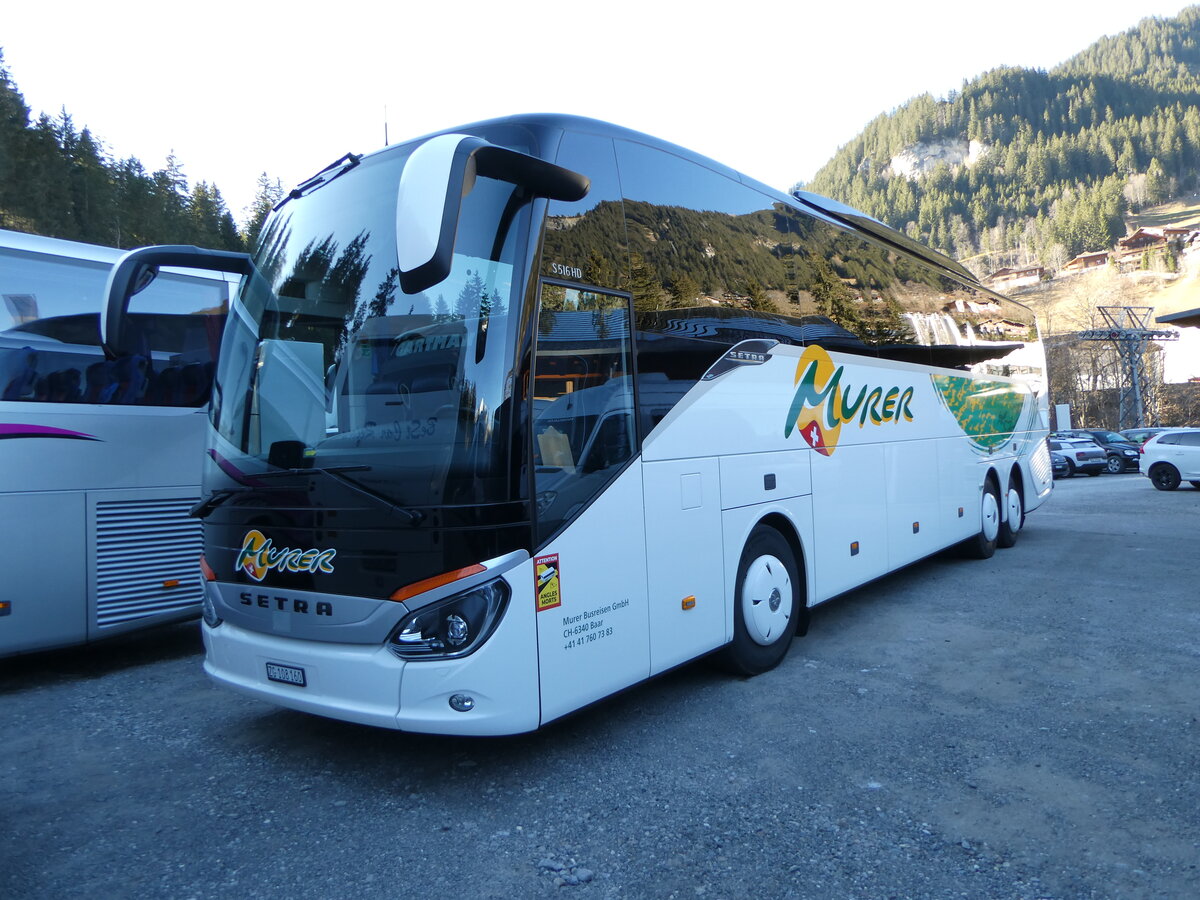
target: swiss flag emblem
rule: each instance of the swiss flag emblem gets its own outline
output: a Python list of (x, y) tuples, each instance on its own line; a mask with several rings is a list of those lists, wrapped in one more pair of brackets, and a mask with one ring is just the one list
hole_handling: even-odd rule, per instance
[(821, 427), (816, 420), (810, 422), (801, 429), (800, 433), (806, 442), (815, 450), (823, 455), (830, 456), (830, 451), (825, 445), (824, 436)]

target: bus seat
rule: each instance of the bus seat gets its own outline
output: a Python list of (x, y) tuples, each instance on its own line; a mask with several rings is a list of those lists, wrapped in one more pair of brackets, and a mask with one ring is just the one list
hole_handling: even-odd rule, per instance
[(210, 382), (204, 366), (193, 362), (183, 367), (181, 371), (181, 390), (180, 405), (191, 406), (198, 406), (204, 403), (207, 398)]
[(95, 362), (86, 369), (86, 388), (84, 392), (84, 401), (90, 403), (108, 403), (116, 387), (112, 371), (112, 365), (109, 361)]
[(178, 367), (171, 366), (164, 369), (153, 376), (150, 386), (146, 393), (145, 401), (148, 405), (167, 406), (176, 405), (180, 387), (180, 371)]
[(33, 396), (37, 374), (37, 352), (30, 347), (26, 346), (9, 353), (6, 360), (2, 377), (4, 388), (1, 396), (3, 400), (16, 400), (27, 399)]
[(79, 369), (67, 368), (50, 373), (47, 377), (47, 394), (46, 399), (50, 402), (80, 402), (82, 398), (82, 375)]
[(147, 381), (146, 372), (148, 364), (144, 356), (129, 356), (121, 358), (115, 361), (113, 376), (116, 383), (111, 402), (122, 404), (135, 404), (139, 402), (144, 394)]

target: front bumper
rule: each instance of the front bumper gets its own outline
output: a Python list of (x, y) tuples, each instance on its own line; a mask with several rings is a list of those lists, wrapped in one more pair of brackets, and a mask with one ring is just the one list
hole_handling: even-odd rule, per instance
[[(214, 627), (202, 625), (206, 654), (204, 670), (214, 681), (245, 695), (296, 710), (351, 722), (404, 731), (462, 735), (506, 735), (536, 730), (540, 721), (536, 636), (532, 602), (511, 603), (491, 637), (472, 654), (462, 659), (406, 661), (397, 658), (384, 644), (351, 644), (292, 638), (253, 631), (226, 621)], [(267, 663), (302, 669), (307, 683), (303, 686), (268, 680)], [(457, 712), (448, 702), (456, 694), (467, 694), (475, 703), (469, 712)], [(532, 583), (531, 562), (520, 568), (525, 584)]]

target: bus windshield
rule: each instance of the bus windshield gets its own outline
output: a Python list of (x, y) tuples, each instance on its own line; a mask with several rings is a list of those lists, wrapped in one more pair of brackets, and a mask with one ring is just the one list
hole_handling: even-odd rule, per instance
[(400, 286), (395, 239), (395, 198), (405, 153), (396, 152), (365, 160), (352, 178), (337, 179), (285, 204), (262, 237), (255, 263), (263, 277), (247, 279), (233, 307), (222, 347), (212, 414), (220, 449), (238, 469), (252, 475), (309, 468), (330, 474), (404, 508), (507, 502), (518, 498), (520, 490), (510, 448), (516, 320), (523, 294), (517, 263), (529, 212), (515, 185), (480, 176), (464, 200), (450, 276), (423, 292), (407, 295)]

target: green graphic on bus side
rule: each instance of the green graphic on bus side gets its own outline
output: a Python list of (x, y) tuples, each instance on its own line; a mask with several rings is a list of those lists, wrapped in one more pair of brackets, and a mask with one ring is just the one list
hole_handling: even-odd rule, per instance
[(969, 377), (930, 375), (939, 397), (974, 445), (985, 450), (993, 450), (1005, 444), (1015, 434), (1028, 397), (1027, 389), (1007, 382), (975, 380)]

